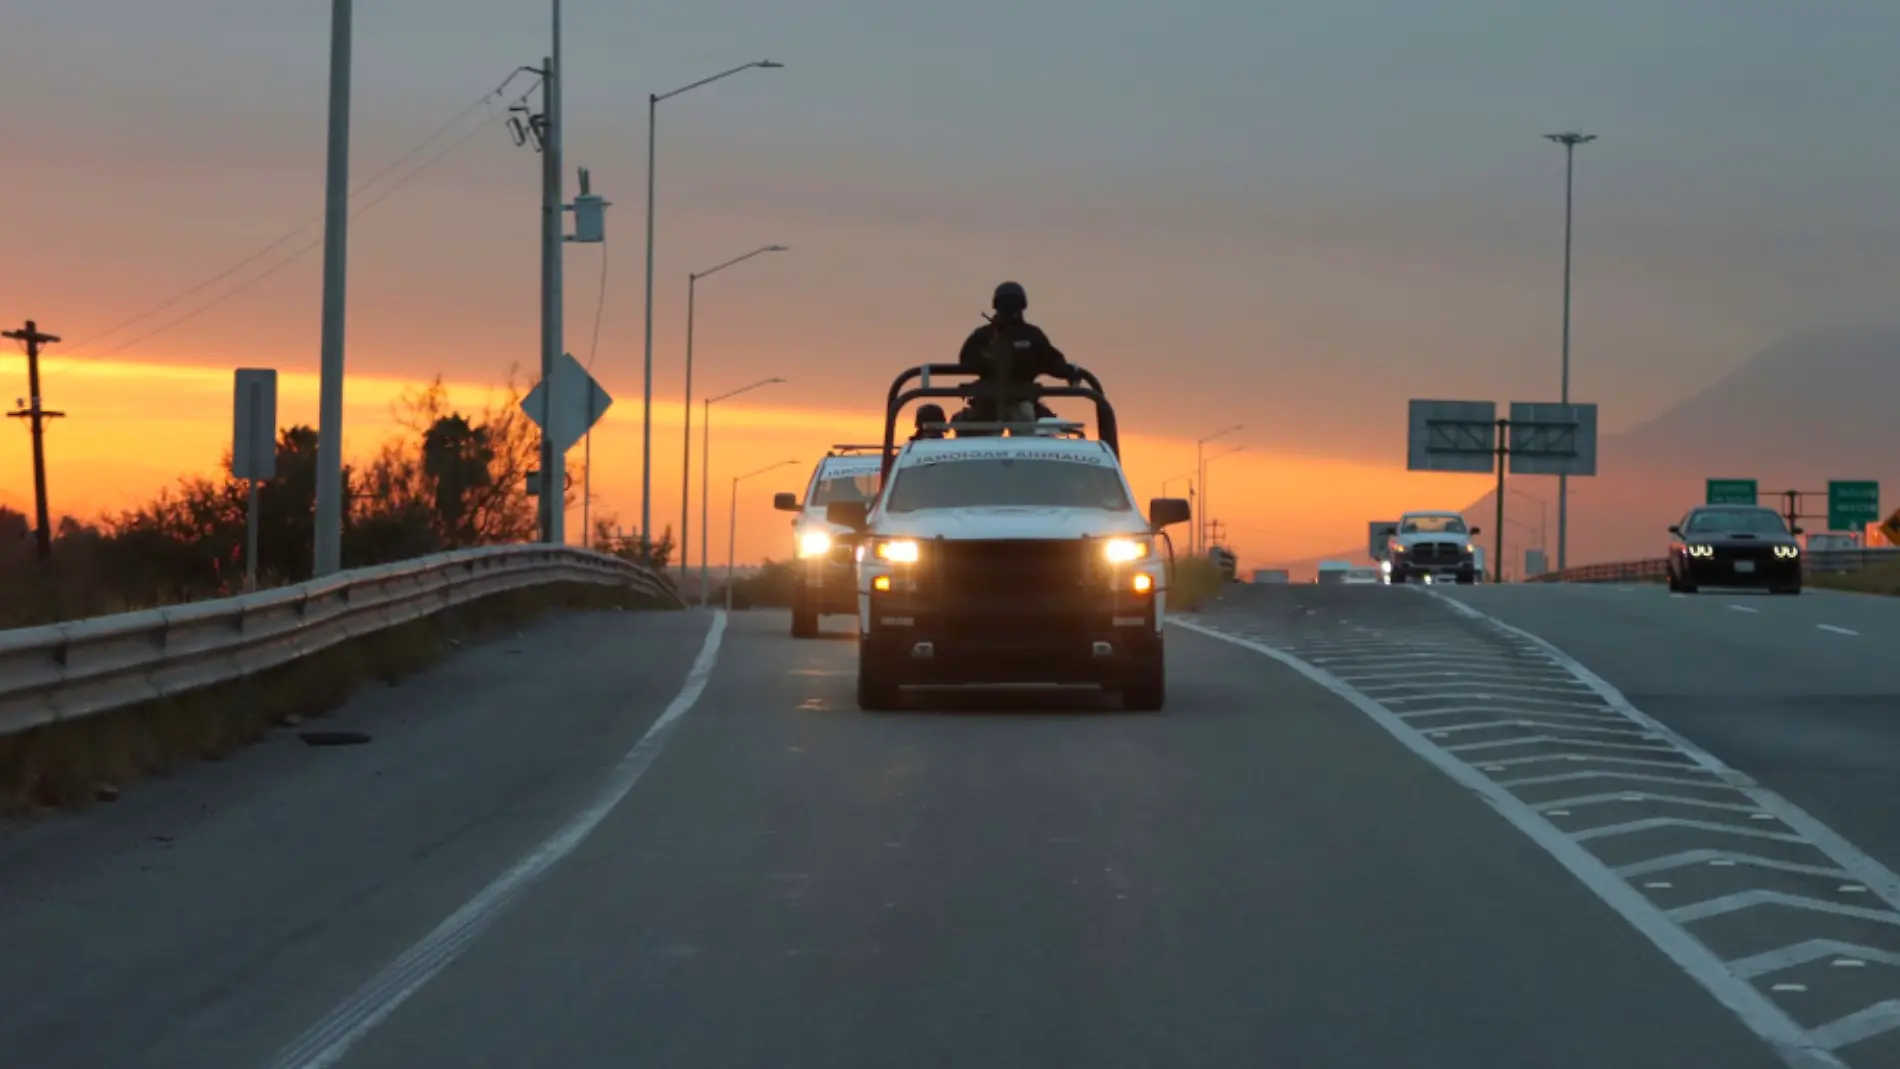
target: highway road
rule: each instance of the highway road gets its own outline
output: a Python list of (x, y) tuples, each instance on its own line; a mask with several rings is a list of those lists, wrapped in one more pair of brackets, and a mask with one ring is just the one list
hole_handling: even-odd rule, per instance
[[(853, 706), (850, 636), (792, 641), (783, 614), (602, 614), (564, 618), (475, 649), (399, 686), (365, 693), (336, 719), (375, 735), (365, 747), (306, 749), (291, 733), (230, 760), (131, 789), (120, 803), (0, 835), (0, 1048), (7, 1063), (43, 1067), (777, 1066), (1531, 1066), (1552, 1069), (1892, 1065), (1900, 1053), (1877, 1008), (1897, 975), (1871, 951), (1765, 964), (1765, 951), (1815, 940), (1867, 947), (1887, 933), (1878, 865), (1814, 847), (1814, 832), (1713, 807), (1700, 819), (1793, 836), (1759, 848), (1781, 866), (1740, 864), (1691, 823), (1604, 844), (1566, 817), (1632, 807), (1627, 822), (1668, 803), (1578, 782), (1525, 785), (1553, 766), (1597, 776), (1622, 760), (1717, 807), (1738, 789), (1633, 720), (1542, 648), (1423, 592), (1377, 588), (1243, 588), (1171, 635), (1168, 711), (1129, 715), (1090, 693), (924, 695), (905, 713), (866, 715)], [(1720, 897), (1743, 869), (1769, 890), (1857, 900), (1862, 913), (1791, 910), (1713, 931), (1675, 910)], [(1518, 590), (1457, 591), (1488, 612)], [(1801, 994), (1768, 990), (1799, 974)]]
[(1622, 691), (1636, 706), (1691, 738), (1725, 762), (1802, 805), (1891, 868), (1900, 864), (1900, 598), (1811, 590), (1795, 598), (1742, 591), (1671, 594), (1658, 585), (1531, 585), (1448, 590), (1451, 597), (1552, 641)]

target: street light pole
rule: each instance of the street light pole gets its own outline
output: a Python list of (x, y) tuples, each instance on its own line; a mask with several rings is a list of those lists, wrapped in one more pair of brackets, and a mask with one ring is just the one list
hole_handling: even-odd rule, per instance
[[(1562, 360), (1561, 404), (1569, 404), (1570, 366), (1570, 344), (1574, 167), (1574, 154), (1577, 146), (1596, 140), (1596, 135), (1568, 132), (1545, 135), (1547, 139), (1564, 146), (1566, 150), (1565, 217), (1563, 291)], [(1559, 474), (1557, 570), (1562, 571), (1567, 565), (1567, 509), (1568, 495), (1567, 474)]]
[(1191, 532), (1190, 553), (1198, 555), (1205, 550), (1205, 511), (1206, 491), (1204, 448), (1206, 443), (1243, 429), (1242, 425), (1235, 425), (1200, 439), (1196, 442), (1197, 454), (1197, 485), (1200, 490), (1200, 510), (1194, 518), (1195, 522)]
[(343, 482), (341, 446), (345, 349), (348, 204), (353, 16), (352, 0), (332, 0), (332, 16), (321, 310), (319, 426), (315, 497), (313, 575), (323, 577), (341, 569)]
[(1547, 503), (1545, 499), (1513, 487), (1508, 491), (1540, 505), (1539, 545), (1540, 551), (1548, 554), (1548, 521)]
[(641, 537), (651, 543), (651, 420), (652, 412), (654, 267), (655, 259), (655, 204), (657, 108), (662, 101), (753, 68), (774, 69), (783, 67), (782, 63), (765, 60), (741, 65), (668, 92), (649, 95), (647, 172), (645, 302), (641, 520)]
[(693, 399), (694, 331), (696, 312), (696, 285), (699, 280), (764, 253), (789, 251), (785, 245), (767, 245), (703, 271), (689, 274), (689, 293), (686, 335), (683, 447), (681, 518), (678, 540), (680, 555), (680, 582), (684, 584), (689, 574), (688, 548), (689, 544), (688, 524), (690, 503), (691, 435), (691, 404)]
[(702, 484), (700, 596), (700, 607), (705, 607), (708, 601), (709, 587), (709, 570), (708, 529), (710, 449), (710, 409), (713, 404), (764, 386), (786, 382), (781, 378), (775, 377), (756, 382), (713, 398), (708, 398), (703, 402), (702, 423)]
[(1208, 508), (1207, 503), (1211, 498), (1207, 490), (1206, 476), (1206, 465), (1210, 465), (1215, 461), (1245, 450), (1246, 446), (1242, 445), (1208, 458), (1202, 468), (1200, 475), (1201, 480), (1200, 489), (1200, 504), (1204, 514)]
[(732, 611), (732, 588), (735, 565), (737, 500), (737, 490), (740, 483), (755, 476), (797, 463), (796, 459), (788, 459), (733, 478), (729, 519), (729, 546), (725, 595), (725, 608), (728, 613)]

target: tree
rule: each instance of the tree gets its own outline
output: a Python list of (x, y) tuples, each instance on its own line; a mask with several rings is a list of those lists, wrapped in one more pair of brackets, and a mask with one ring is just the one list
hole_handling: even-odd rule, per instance
[(662, 570), (669, 566), (671, 556), (675, 549), (674, 536), (670, 526), (665, 527), (658, 543), (647, 542), (638, 532), (622, 534), (617, 531), (617, 516), (607, 515), (595, 519), (591, 545), (594, 549), (637, 563), (643, 563)]
[[(408, 433), (386, 441), (367, 463), (344, 470), (343, 563), (351, 568), (404, 559), (456, 547), (532, 540), (537, 530), (535, 502), (526, 493), (526, 474), (538, 466), (539, 431), (520, 409), (519, 374), (512, 369), (501, 390), (476, 413), (454, 409), (439, 378), (400, 397), (394, 414)], [(140, 506), (100, 518), (96, 526), (65, 516), (58, 523), (51, 567), (36, 561), (28, 518), (14, 509), (0, 508), (0, 627), (236, 593), (244, 576), (250, 487), (232, 476), (228, 452), (218, 475), (185, 477)], [(294, 582), (310, 577), (313, 562), (317, 432), (307, 425), (283, 428), (276, 443), (276, 475), (258, 486), (258, 574), (262, 586)], [(670, 531), (659, 547), (621, 547), (631, 560), (655, 553), (662, 565), (673, 549)]]
[(449, 545), (471, 545), (475, 540), (473, 494), (491, 485), (491, 468), (495, 458), (486, 427), (474, 427), (458, 412), (434, 420), (423, 434), (421, 471), (432, 491), (435, 518)]

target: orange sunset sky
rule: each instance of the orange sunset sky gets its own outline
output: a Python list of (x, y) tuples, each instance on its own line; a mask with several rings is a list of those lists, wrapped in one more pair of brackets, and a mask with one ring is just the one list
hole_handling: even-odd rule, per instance
[[(697, 333), (699, 396), (777, 374), (787, 379), (715, 411), (712, 555), (723, 561), (728, 477), (785, 458), (801, 463), (742, 491), (737, 556), (787, 555), (790, 519), (769, 509), (773, 490), (796, 489), (826, 444), (875, 438), (883, 393), (898, 366), (951, 356), (1002, 278), (1028, 285), (1031, 319), (1104, 380), (1121, 416), (1128, 473), (1143, 498), (1194, 464), (1193, 438), (1239, 422), (1246, 451), (1214, 465), (1211, 504), (1246, 566), (1363, 545), (1366, 521), (1416, 507), (1462, 507), (1489, 489), (1487, 478), (1403, 472), (1406, 399), (1556, 400), (1562, 259), (1562, 152), (1539, 135), (1578, 122), (1605, 135), (1579, 153), (1573, 397), (1600, 403), (1605, 434), (1642, 423), (1795, 328), (1883, 314), (1897, 246), (1866, 223), (1890, 208), (1895, 149), (1848, 133), (1882, 92), (1835, 93), (1795, 78), (1770, 101), (1754, 91), (1761, 51), (1894, 85), (1900, 76), (1858, 43), (1881, 38), (1888, 14), (1783, 20), (1713, 37), (1689, 19), (1612, 3), (1559, 20), (1369, 4), (1378, 20), (1293, 5), (1208, 3), (1197, 19), (1168, 19), (1126, 3), (1092, 4), (1087, 19), (1010, 7), (1013, 31), (994, 77), (966, 77), (1003, 7), (867, 14), (838, 2), (794, 13), (738, 1), (636, 12), (573, 2), (568, 19), (568, 167), (588, 166), (610, 209), (607, 245), (567, 248), (567, 344), (617, 399), (594, 440), (596, 510), (637, 523), (646, 97), (757, 57), (784, 61), (661, 104), (655, 325), (654, 526), (678, 525), (686, 276), (770, 242), (791, 246), (702, 282)], [(61, 334), (44, 363), (46, 404), (69, 413), (49, 433), (53, 509), (83, 516), (135, 503), (183, 473), (212, 470), (229, 443), (233, 367), (280, 369), (280, 423), (315, 422), (327, 12), (185, 0), (168, 7), (102, 0), (42, 7), (0, 41), (0, 85), (25, 105), (0, 112), (4, 143), (35, 147), (0, 159), (0, 319)], [(453, 119), (547, 46), (540, 5), (418, 0), (392, 9), (358, 6), (351, 236), (346, 454), (363, 457), (394, 430), (388, 405), (398, 392), (439, 372), (466, 408), (537, 355), (538, 158), (512, 144), (498, 120), (525, 85)], [(17, 424), (0, 433), (0, 504), (30, 502), (28, 438)], [(0, 353), (0, 401), (26, 393), (24, 360)], [(118, 328), (289, 235), (281, 246), (187, 298)], [(1799, 118), (1778, 141), (1758, 134), (1779, 109)], [(214, 17), (224, 35), (217, 49), (190, 27)]]

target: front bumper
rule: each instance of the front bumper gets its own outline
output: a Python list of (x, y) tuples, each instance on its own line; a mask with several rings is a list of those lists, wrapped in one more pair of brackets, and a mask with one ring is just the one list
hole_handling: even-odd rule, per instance
[(1465, 555), (1458, 557), (1435, 556), (1420, 558), (1407, 555), (1402, 558), (1394, 558), (1390, 573), (1395, 578), (1401, 575), (1409, 577), (1455, 578), (1462, 575), (1476, 575), (1478, 571), (1475, 556)]
[(856, 614), (856, 570), (852, 557), (853, 545), (835, 543), (825, 555), (797, 560), (800, 592), (808, 604), (822, 614)]
[[(1690, 584), (1696, 586), (1757, 588), (1762, 587), (1793, 587), (1801, 584), (1802, 570), (1800, 558), (1740, 557), (1719, 554), (1713, 557), (1686, 558), (1681, 566)], [(1752, 571), (1742, 567), (1752, 564)]]
[(868, 626), (863, 629), (859, 654), (873, 671), (893, 683), (919, 685), (1043, 683), (1117, 685), (1143, 677), (1162, 656), (1163, 641), (1156, 624), (1154, 595), (1107, 592), (1092, 598), (941, 598), (914, 591), (869, 592)]

